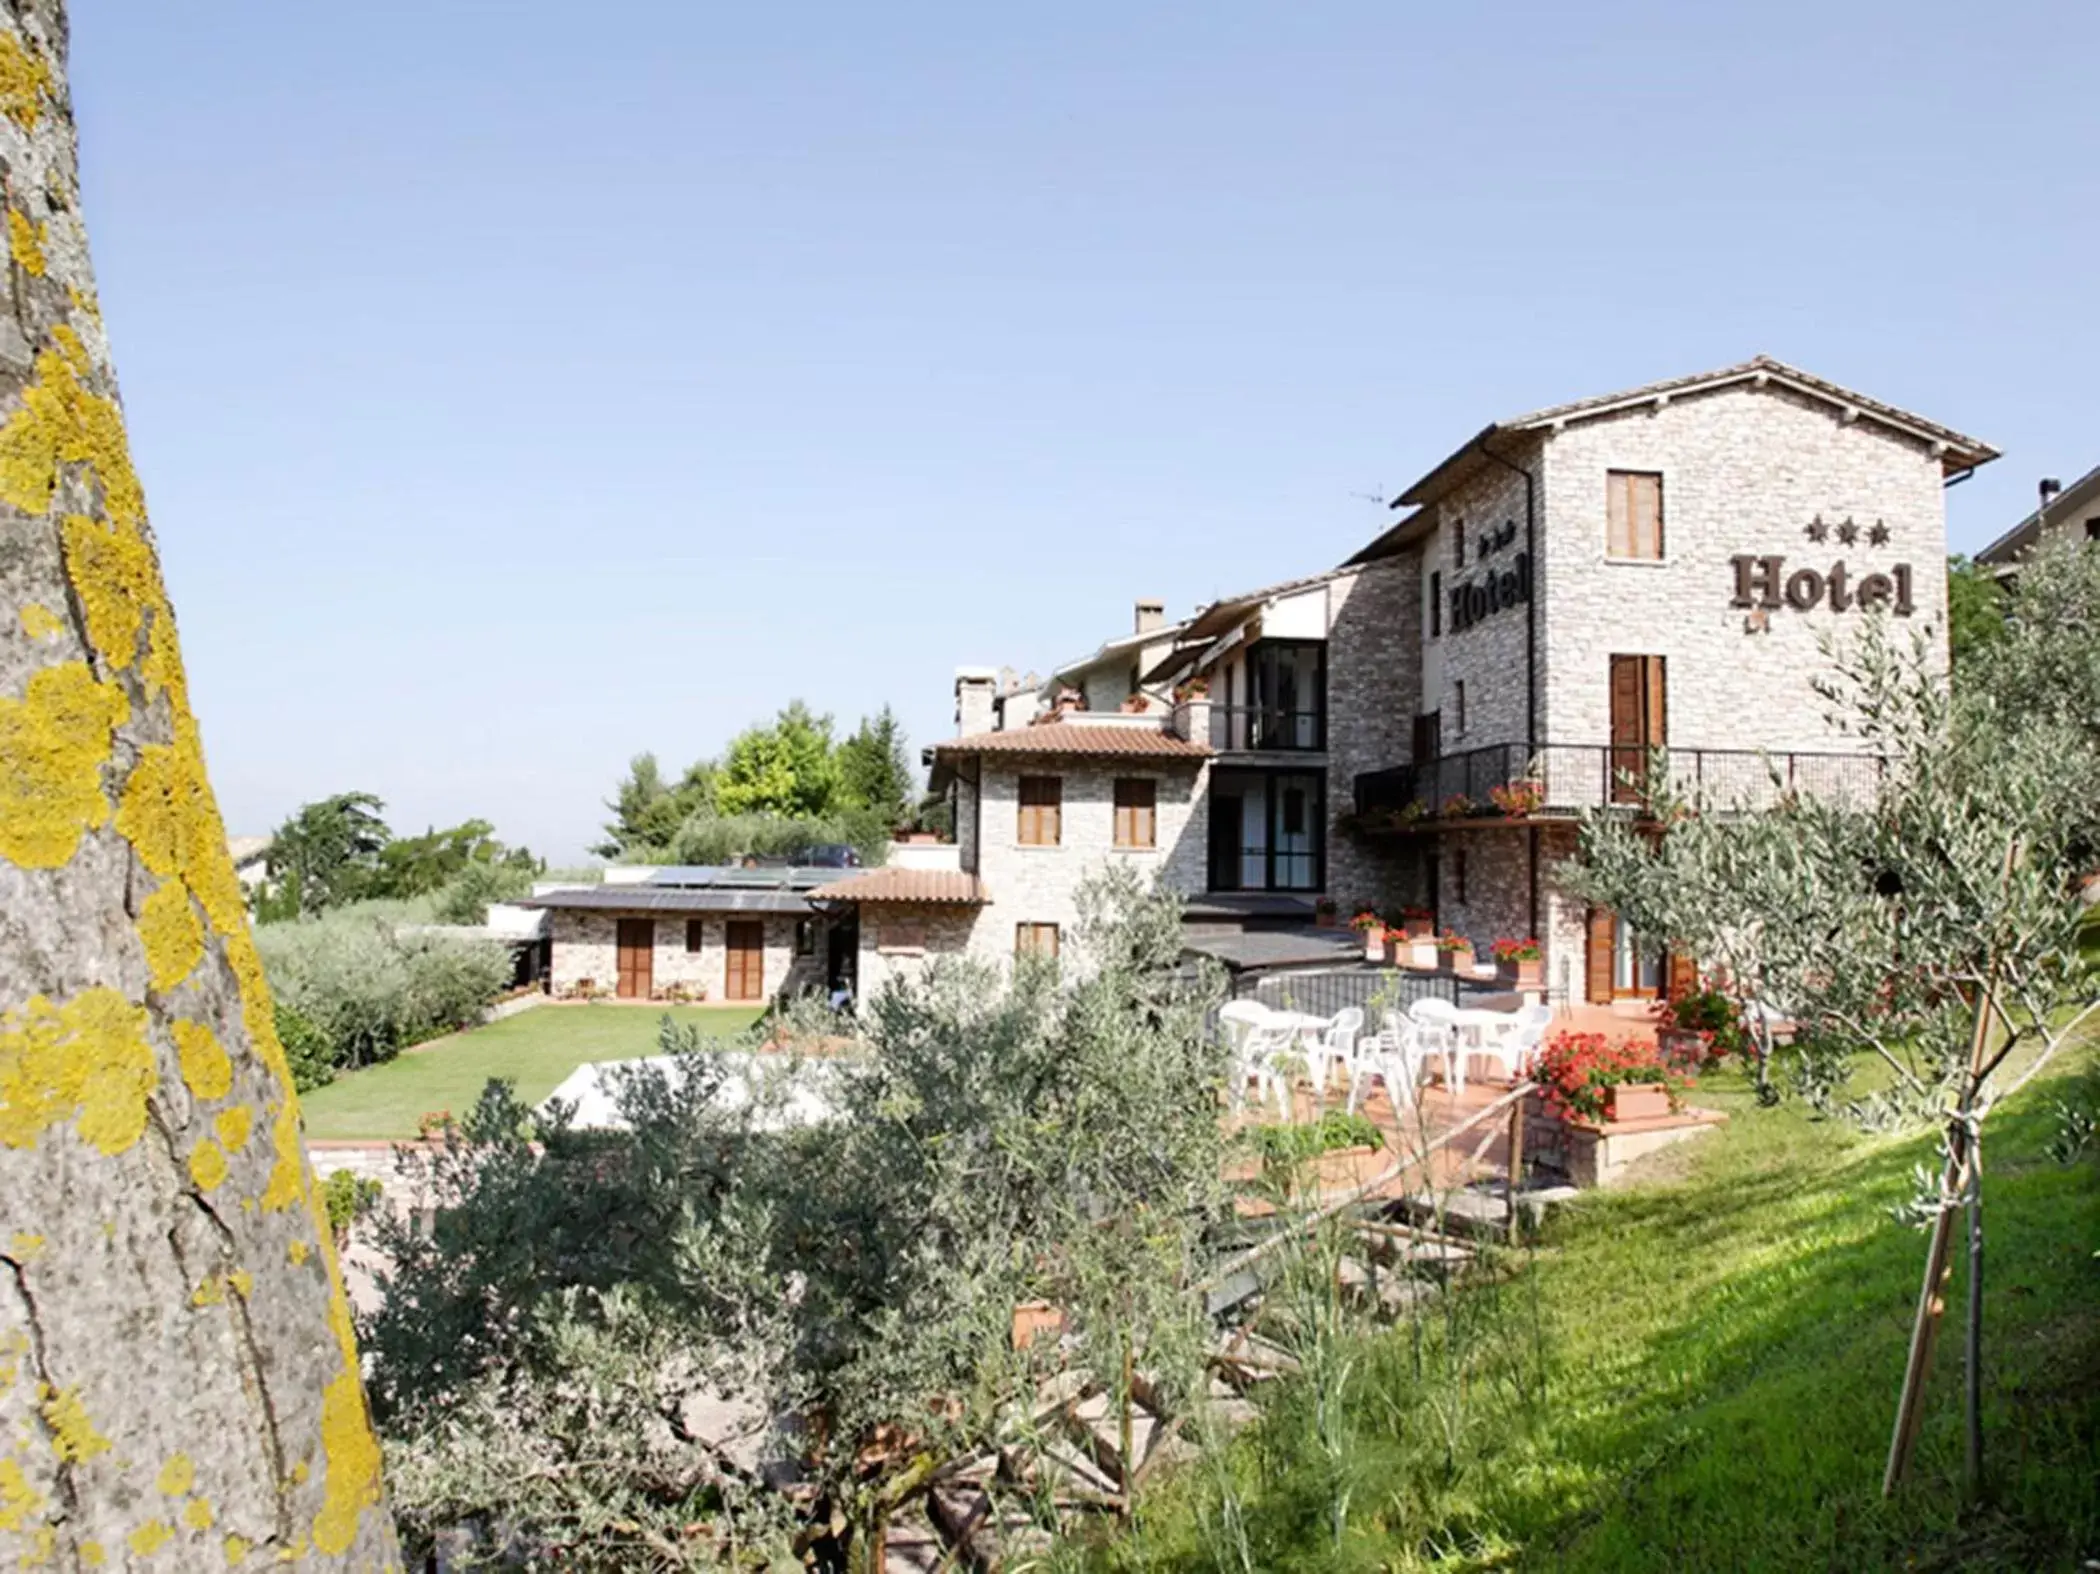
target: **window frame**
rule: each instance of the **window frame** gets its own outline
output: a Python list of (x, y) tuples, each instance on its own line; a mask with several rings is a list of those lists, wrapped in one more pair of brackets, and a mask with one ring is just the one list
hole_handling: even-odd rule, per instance
[(1112, 786), (1113, 844), (1117, 849), (1134, 851), (1157, 850), (1157, 820), (1158, 779), (1150, 777), (1116, 777)]
[(793, 955), (802, 958), (814, 957), (816, 953), (816, 943), (815, 920), (808, 918), (798, 918), (795, 922), (793, 946)]
[[(1015, 924), (1014, 954), (1016, 959), (1030, 958), (1056, 962), (1061, 952), (1061, 928), (1056, 922), (1022, 921)], [(1047, 950), (1040, 943), (1047, 933), (1048, 939)]]
[(695, 917), (686, 921), (685, 955), (698, 955), (704, 952), (705, 919)]
[[(1665, 480), (1663, 471), (1610, 468), (1606, 472), (1606, 498), (1604, 555), (1608, 561), (1622, 563), (1660, 563), (1666, 561), (1668, 530)], [(1653, 551), (1642, 551), (1634, 506), (1636, 481), (1653, 481)], [(1622, 547), (1617, 533), (1623, 520), (1624, 543)]]
[(1441, 570), (1432, 570), (1429, 581), (1430, 623), (1429, 634), (1432, 639), (1441, 638), (1443, 630), (1442, 608), (1443, 600)]
[(1028, 774), (1017, 777), (1016, 800), (1016, 845), (1026, 847), (1056, 847), (1061, 845), (1062, 794), (1063, 780), (1061, 776)]

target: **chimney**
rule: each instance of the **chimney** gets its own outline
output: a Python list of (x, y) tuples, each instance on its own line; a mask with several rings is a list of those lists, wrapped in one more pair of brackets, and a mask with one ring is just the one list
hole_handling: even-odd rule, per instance
[(2045, 510), (2063, 490), (2060, 479), (2046, 477), (2039, 482), (2038, 489), (2040, 510)]
[(1165, 625), (1165, 609), (1163, 600), (1147, 598), (1136, 601), (1134, 609), (1134, 634), (1146, 634), (1158, 630)]
[(957, 668), (954, 681), (955, 717), (958, 737), (994, 731), (994, 701), (998, 678), (992, 669), (980, 667)]

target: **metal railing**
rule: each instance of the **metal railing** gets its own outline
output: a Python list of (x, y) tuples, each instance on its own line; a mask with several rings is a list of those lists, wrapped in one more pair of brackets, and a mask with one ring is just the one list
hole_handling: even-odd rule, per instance
[(1283, 972), (1247, 972), (1234, 976), (1231, 987), (1232, 999), (1253, 999), (1272, 1008), (1328, 1017), (1349, 1006), (1364, 1010), (1371, 1021), (1374, 1007), (1403, 1011), (1421, 999), (1436, 998), (1459, 1006), (1482, 996), (1504, 993), (1511, 987), (1496, 980), (1470, 980), (1449, 973), (1375, 967), (1368, 964), (1359, 967)]
[(1324, 710), (1253, 706), (1211, 705), (1210, 710), (1210, 746), (1217, 752), (1321, 752), (1327, 747)]
[(1855, 753), (1669, 747), (1654, 751), (1627, 746), (1513, 743), (1494, 745), (1358, 776), (1355, 783), (1358, 815), (1446, 819), (1503, 813), (1566, 814), (1609, 807), (1639, 810), (1647, 802), (1651, 765), (1658, 765), (1676, 795), (1716, 809), (1767, 810), (1792, 794), (1866, 806), (1877, 799), (1889, 763), (1880, 756)]

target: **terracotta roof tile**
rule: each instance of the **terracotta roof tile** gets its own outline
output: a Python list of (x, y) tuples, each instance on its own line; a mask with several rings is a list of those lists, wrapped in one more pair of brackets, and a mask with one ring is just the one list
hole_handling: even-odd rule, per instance
[(938, 742), (930, 751), (936, 756), (995, 754), (1089, 756), (1128, 758), (1199, 760), (1210, 756), (1209, 746), (1182, 738), (1157, 725), (1123, 725), (1054, 720), (1030, 726), (968, 735)]
[(974, 875), (952, 870), (928, 870), (899, 867), (886, 867), (859, 872), (811, 891), (811, 899), (950, 905), (980, 905), (989, 900), (981, 881)]

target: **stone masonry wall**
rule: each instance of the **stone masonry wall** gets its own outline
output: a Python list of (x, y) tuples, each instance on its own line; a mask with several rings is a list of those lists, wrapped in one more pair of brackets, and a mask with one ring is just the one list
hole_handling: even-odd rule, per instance
[[(1493, 940), (1531, 936), (1528, 834), (1520, 830), (1449, 831), (1440, 837), (1438, 918), (1442, 928), (1469, 938), (1483, 961), (1488, 958)], [(1460, 857), (1464, 857), (1464, 894), (1461, 898)]]
[[(610, 992), (617, 983), (617, 921), (625, 917), (653, 921), (652, 988), (659, 998), (675, 983), (705, 993), (705, 1000), (726, 1000), (727, 948), (725, 923), (742, 915), (696, 914), (702, 926), (701, 950), (687, 951), (687, 914), (578, 912), (557, 909), (552, 911), (552, 988), (558, 996), (572, 991), (583, 978)], [(822, 986), (825, 921), (812, 918), (815, 946), (812, 956), (798, 957), (794, 951), (796, 919), (779, 915), (750, 915), (764, 924), (763, 999), (772, 1000), (786, 990)]]
[(1411, 553), (1334, 579), (1329, 588), (1329, 629), (1327, 643), (1327, 792), (1328, 818), (1326, 890), (1348, 914), (1367, 906), (1383, 909), (1418, 899), (1401, 853), (1393, 847), (1354, 838), (1339, 825), (1353, 811), (1355, 777), (1406, 762), (1421, 685), (1420, 559)]
[[(1183, 766), (1165, 770), (1143, 761), (1041, 761), (1024, 766), (983, 757), (982, 813), (977, 830), (978, 871), (990, 898), (973, 925), (969, 950), (990, 959), (1011, 959), (1017, 923), (1058, 923), (1062, 942), (1068, 944), (1078, 916), (1077, 891), (1088, 875), (1110, 862), (1123, 862), (1173, 889), (1192, 894), (1205, 890), (1207, 818), (1199, 786), (1203, 768)], [(1059, 776), (1063, 781), (1060, 844), (1053, 848), (1018, 844), (1018, 781), (1022, 774)], [(1156, 847), (1148, 851), (1114, 847), (1113, 782), (1119, 777), (1148, 777), (1156, 782)]]
[[(1851, 581), (1909, 563), (1917, 608), (1902, 630), (1929, 629), (1942, 662), (1945, 648), (1945, 519), (1941, 468), (1923, 446), (1865, 420), (1843, 425), (1837, 410), (1776, 389), (1741, 386), (1568, 428), (1546, 450), (1546, 614), (1541, 631), (1548, 653), (1543, 735), (1555, 743), (1605, 743), (1609, 729), (1609, 657), (1615, 653), (1665, 656), (1668, 742), (1688, 748), (1847, 751), (1858, 747), (1830, 731), (1812, 681), (1830, 671), (1817, 634), (1853, 635), (1868, 613), (1785, 609), (1768, 614), (1768, 632), (1746, 632), (1746, 611), (1735, 606), (1734, 555), (1783, 555), (1787, 573), (1845, 561)], [(1606, 473), (1610, 469), (1654, 471), (1663, 475), (1664, 557), (1660, 563), (1606, 561)], [(1850, 517), (1863, 532), (1854, 543), (1810, 541), (1804, 531), (1818, 514), (1832, 527)], [(1872, 545), (1864, 532), (1878, 521), (1890, 532), (1887, 545)]]
[(861, 906), (857, 966), (857, 1001), (863, 1008), (891, 978), (918, 976), (936, 957), (967, 954), (979, 910), (967, 907), (881, 903)]
[[(1521, 476), (1499, 465), (1486, 464), (1435, 504), (1435, 531), (1422, 545), (1419, 573), (1425, 592), (1432, 572), (1441, 575), (1441, 634), (1431, 636), (1429, 621), (1423, 622), (1423, 686), (1417, 709), (1440, 712), (1442, 753), (1451, 755), (1494, 744), (1520, 743), (1527, 739), (1529, 694), (1526, 686), (1527, 609), (1522, 603), (1489, 613), (1461, 631), (1454, 626), (1449, 603), (1454, 590), (1514, 569), (1525, 548), (1526, 486)], [(1505, 437), (1499, 441), (1511, 462), (1539, 472), (1536, 448)], [(1483, 556), (1479, 549), (1480, 536), (1514, 526), (1510, 543)], [(1543, 614), (1548, 585), (1535, 558), (1533, 604)], [(1541, 614), (1538, 656), (1542, 702), (1545, 663), (1544, 618)], [(1454, 544), (1462, 527), (1467, 543), (1462, 567)], [(1460, 719), (1458, 684), (1465, 684), (1465, 716)], [(1538, 501), (1543, 516), (1543, 486)]]

